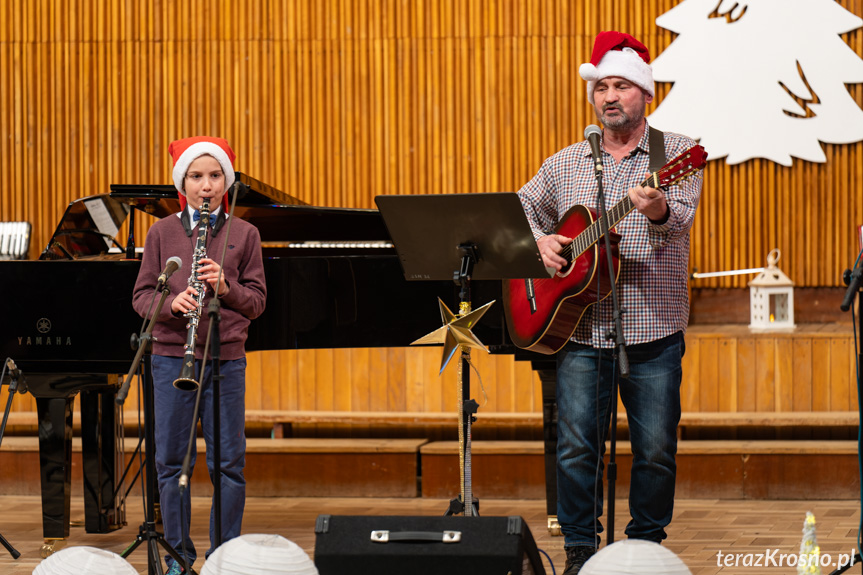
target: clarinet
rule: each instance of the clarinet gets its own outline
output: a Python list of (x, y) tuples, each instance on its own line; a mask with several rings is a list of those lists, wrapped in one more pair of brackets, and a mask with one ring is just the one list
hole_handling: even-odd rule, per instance
[(191, 265), (191, 274), (188, 281), (188, 285), (197, 291), (196, 302), (197, 306), (183, 315), (188, 318), (187, 329), (187, 338), (184, 348), (183, 362), (179, 376), (173, 383), (175, 388), (185, 391), (197, 391), (199, 384), (195, 377), (195, 357), (197, 332), (206, 291), (206, 284), (198, 278), (198, 272), (200, 265), (200, 260), (207, 257), (206, 250), (206, 242), (209, 229), (209, 198), (204, 198), (200, 211), (200, 217), (198, 229), (198, 235)]

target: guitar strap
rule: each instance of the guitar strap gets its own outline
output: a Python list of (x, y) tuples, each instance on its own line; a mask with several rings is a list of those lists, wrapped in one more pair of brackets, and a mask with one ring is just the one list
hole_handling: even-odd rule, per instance
[(658, 172), (667, 162), (664, 144), (664, 132), (649, 126), (649, 171), (652, 173)]

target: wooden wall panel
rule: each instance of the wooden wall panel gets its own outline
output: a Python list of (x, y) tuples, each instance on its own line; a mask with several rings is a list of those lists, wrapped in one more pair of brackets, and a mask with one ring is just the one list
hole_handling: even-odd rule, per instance
[(734, 376), (737, 372), (738, 361), (737, 348), (737, 340), (732, 337), (722, 337), (719, 339), (718, 360), (718, 368), (717, 383), (719, 396), (718, 405), (719, 411), (734, 411), (738, 403), (738, 391), (737, 386), (733, 384), (734, 380)]
[[(454, 193), (516, 190), (534, 174), (544, 158), (579, 138), (584, 126), (595, 121), (576, 67), (588, 59), (594, 35), (602, 29), (625, 29), (642, 38), (655, 55), (675, 40), (673, 34), (654, 25), (655, 18), (677, 4), (675, 0), (599, 2), (580, 5), (563, 0), (443, 2), (439, 0), (283, 2), (242, 1), (137, 3), (85, 0), (71, 5), (57, 0), (0, 1), (0, 163), (0, 220), (29, 220), (35, 225), (31, 257), (41, 251), (65, 205), (73, 199), (107, 191), (110, 183), (168, 183), (171, 163), (166, 150), (171, 139), (204, 132), (228, 137), (238, 152), (238, 168), (310, 203), (325, 206), (371, 207), (376, 194)], [(693, 232), (692, 267), (707, 271), (760, 266), (773, 247), (783, 250), (782, 268), (801, 286), (836, 286), (857, 249), (854, 228), (863, 221), (863, 144), (825, 145), (827, 164), (796, 161), (790, 169), (760, 159), (733, 166), (711, 161), (706, 172), (705, 192)], [(699, 280), (698, 287), (742, 287), (747, 277)], [(863, 54), (863, 29), (842, 37), (856, 53)], [(862, 0), (841, 0), (840, 4), (856, 15), (863, 13)], [(863, 84), (847, 85), (858, 106), (863, 104)], [(136, 216), (142, 234), (150, 223), (145, 215)], [(658, 84), (658, 102), (667, 93), (670, 84)]]
[[(686, 349), (682, 361), (682, 366), (684, 377), (681, 386), (681, 408), (683, 412), (692, 411), (698, 411), (699, 407), (700, 392), (699, 385), (700, 381), (700, 367), (701, 349), (700, 340), (687, 338), (686, 341)], [(698, 373), (699, 377), (695, 378), (687, 378), (685, 374)]]
[[(857, 411), (853, 334), (839, 328), (807, 326), (792, 334), (751, 334), (742, 326), (700, 326), (687, 333), (681, 396), (683, 412), (764, 412)], [(457, 412), (456, 364), (449, 365), (443, 375), (438, 375), (442, 348), (437, 346), (400, 348), (268, 351), (248, 353), (247, 409), (325, 411)], [(480, 413), (542, 413), (541, 383), (528, 362), (516, 362), (511, 356), (491, 355), (473, 350), (472, 361), (480, 375), (471, 370), (471, 395), (480, 405)], [(400, 429), (353, 425), (350, 430), (351, 435), (399, 435)], [(127, 423), (135, 423), (139, 392), (136, 380), (125, 404)], [(329, 424), (303, 427), (305, 434), (327, 435), (344, 431), (345, 425)], [(29, 394), (15, 396), (13, 412), (35, 412), (35, 402)], [(515, 428), (495, 431), (497, 439), (515, 438)]]
[[(452, 361), (443, 375), (439, 375), (442, 347), (417, 347), (413, 348), (385, 348), (254, 352), (249, 354), (249, 366), (247, 370), (247, 409), (403, 412), (457, 412), (457, 397), (456, 364)], [(476, 369), (470, 373), (472, 397), (480, 403), (482, 412), (541, 412), (541, 390), (537, 376), (533, 373), (528, 362), (517, 362), (508, 356), (490, 355), (474, 350), (471, 359)], [(15, 410), (31, 410), (28, 404), (20, 403)], [(297, 401), (298, 390), (303, 400)]]
[[(756, 400), (756, 376), (755, 369), (757, 358), (756, 346), (754, 338), (743, 336), (738, 341), (738, 359), (736, 377), (733, 383), (738, 389), (738, 402), (736, 411), (757, 411), (758, 407)], [(687, 377), (685, 373), (683, 377)]]
[[(137, 2), (114, 0), (0, 0), (0, 220), (29, 220), (34, 226), (30, 257), (39, 255), (69, 201), (108, 190), (110, 184), (169, 183), (171, 163), (166, 146), (175, 138), (204, 133), (225, 136), (238, 151), (237, 168), (313, 205), (370, 208), (377, 194), (462, 193), (518, 190), (537, 170), (544, 158), (580, 138), (585, 125), (596, 121), (576, 69), (589, 58), (594, 34), (605, 29), (624, 29), (643, 39), (654, 55), (672, 43), (675, 35), (654, 25), (655, 18), (677, 4), (676, 0), (573, 2), (569, 0), (479, 0), (455, 3), (442, 0), (341, 0), (266, 2), (248, 0)], [(782, 249), (781, 267), (801, 286), (840, 286), (840, 273), (857, 253), (856, 226), (863, 223), (863, 142), (844, 146), (825, 145), (827, 164), (796, 161), (790, 169), (758, 159), (733, 166), (714, 160), (705, 171), (705, 190), (692, 235), (691, 267), (709, 271), (762, 266), (770, 248)], [(276, 352), (250, 359), (250, 400), (255, 406), (293, 409), (377, 407), (437, 411), (455, 408), (454, 369), (438, 378), (439, 352), (399, 350)], [(721, 356), (689, 373), (720, 370), (723, 379), (703, 397), (693, 388), (684, 389), (687, 406), (786, 406), (837, 409), (854, 399), (852, 365), (829, 362), (848, 343), (798, 342), (811, 357), (812, 392), (773, 388), (776, 376), (785, 387), (789, 365), (762, 363), (762, 351), (776, 360), (787, 351), (746, 338), (689, 348), (694, 357)], [(475, 357), (489, 373), (490, 404), (501, 410), (538, 410), (537, 386), (528, 370), (507, 360)], [(743, 287), (748, 277), (699, 280), (697, 287)], [(858, 55), (863, 55), (863, 29), (842, 36)], [(863, 0), (840, 0), (839, 5), (863, 16)], [(137, 214), (138, 245), (151, 222), (148, 216)], [(863, 84), (846, 86), (856, 103), (863, 107)], [(731, 345), (739, 363), (728, 365), (725, 345)], [(724, 394), (728, 375), (735, 375), (732, 397)], [(667, 93), (669, 84), (657, 84), (657, 102)], [(807, 378), (795, 363), (792, 377)], [(350, 374), (350, 399), (342, 384)]]

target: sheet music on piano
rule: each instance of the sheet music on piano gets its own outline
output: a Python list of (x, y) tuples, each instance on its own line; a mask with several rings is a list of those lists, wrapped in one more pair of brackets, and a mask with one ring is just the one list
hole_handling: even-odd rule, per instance
[(115, 239), (120, 227), (126, 219), (131, 209), (128, 205), (111, 198), (109, 194), (105, 193), (74, 200), (67, 207), (51, 238), (39, 258), (43, 260), (64, 259), (76, 259), (104, 255), (112, 245), (119, 245)]
[(119, 224), (114, 218), (106, 205), (107, 203), (103, 197), (90, 197), (82, 200), (89, 214), (91, 219), (99, 233), (103, 234), (102, 238), (105, 243), (107, 248), (111, 248), (113, 243), (109, 238), (115, 237), (119, 231)]

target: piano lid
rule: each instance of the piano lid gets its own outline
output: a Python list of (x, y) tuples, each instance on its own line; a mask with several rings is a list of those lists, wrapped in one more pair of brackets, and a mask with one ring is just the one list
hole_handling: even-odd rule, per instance
[[(269, 249), (278, 250), (287, 249), (295, 255), (300, 255), (296, 249), (314, 248), (316, 242), (350, 243), (355, 242), (389, 242), (389, 235), (378, 211), (370, 209), (332, 208), (313, 206), (241, 172), (236, 172), (236, 178), (246, 186), (237, 199), (234, 215), (255, 225), (259, 230), (265, 252)], [(159, 218), (179, 212), (179, 203), (176, 189), (171, 185), (126, 185), (112, 184), (110, 197)], [(272, 250), (266, 255), (277, 255)], [(277, 251), (280, 255), (288, 252)]]
[[(111, 184), (111, 197), (156, 217), (161, 218), (179, 211), (179, 203), (177, 189), (172, 185), (143, 185)], [(307, 203), (241, 172), (235, 172), (236, 181), (240, 182), (244, 185), (237, 200), (237, 206), (298, 205), (308, 205)]]
[(114, 239), (130, 210), (129, 206), (112, 199), (107, 193), (74, 200), (68, 205), (59, 223), (47, 245), (40, 256), (39, 260), (54, 259), (77, 259), (81, 257), (96, 256), (106, 253), (113, 245), (122, 248)]
[[(371, 209), (331, 208), (312, 206), (301, 200), (240, 172), (236, 172), (237, 180), (244, 184), (235, 207), (236, 216), (258, 227), (266, 257), (319, 253), (322, 249), (334, 249), (343, 254), (354, 254), (369, 250), (380, 253), (381, 249), (391, 252), (392, 244), (380, 213)], [(105, 256), (112, 246), (125, 250), (114, 238), (133, 207), (160, 219), (180, 211), (176, 189), (171, 185), (137, 185), (111, 184), (111, 193), (88, 197), (70, 203), (54, 234), (39, 259), (76, 259)]]

